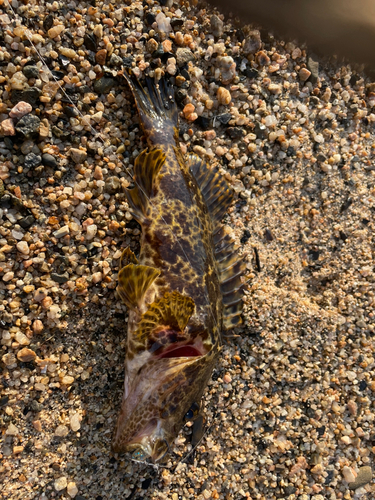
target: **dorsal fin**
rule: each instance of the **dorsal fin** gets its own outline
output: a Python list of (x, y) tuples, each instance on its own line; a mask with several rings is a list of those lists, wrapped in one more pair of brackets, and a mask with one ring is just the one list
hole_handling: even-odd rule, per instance
[(152, 267), (141, 265), (129, 264), (120, 270), (118, 278), (118, 285), (117, 290), (124, 303), (130, 308), (140, 308), (145, 294), (147, 290), (156, 278), (160, 275), (160, 271)]
[(210, 169), (204, 161), (196, 155), (190, 153), (186, 163), (195, 179), (200, 189), (213, 223), (213, 231), (215, 232), (223, 217), (232, 203), (233, 199), (233, 192), (225, 179), (221, 176), (217, 170)]
[(165, 153), (160, 149), (154, 149), (149, 152), (146, 150), (142, 151), (136, 159), (134, 167), (134, 179), (136, 186), (133, 188), (126, 191), (127, 200), (133, 215), (140, 223), (144, 222), (149, 214), (149, 200), (154, 194), (158, 184), (158, 175), (165, 161)]
[(142, 316), (137, 332), (137, 337), (139, 341), (142, 341), (149, 337), (156, 328), (162, 326), (170, 328), (182, 333), (186, 326), (195, 309), (195, 303), (190, 297), (181, 295), (179, 292), (175, 291), (171, 293), (167, 292), (162, 299), (152, 303), (147, 310)]

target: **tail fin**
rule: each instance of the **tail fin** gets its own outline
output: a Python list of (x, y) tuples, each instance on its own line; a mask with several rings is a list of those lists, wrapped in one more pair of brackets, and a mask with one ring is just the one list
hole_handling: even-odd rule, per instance
[(125, 70), (123, 74), (133, 94), (140, 117), (141, 123), (145, 134), (153, 144), (162, 144), (172, 140), (175, 135), (178, 121), (178, 112), (174, 96), (174, 91), (164, 77), (157, 85), (150, 77), (146, 78), (147, 89), (144, 88), (135, 76)]

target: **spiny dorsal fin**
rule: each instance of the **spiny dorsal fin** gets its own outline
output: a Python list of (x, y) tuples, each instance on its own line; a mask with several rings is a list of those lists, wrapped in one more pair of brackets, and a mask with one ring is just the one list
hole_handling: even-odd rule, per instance
[(160, 271), (152, 267), (141, 265), (129, 264), (119, 271), (117, 291), (126, 305), (131, 308), (138, 308), (142, 305), (142, 301), (147, 290), (156, 278), (160, 275)]
[(149, 152), (146, 150), (142, 151), (135, 161), (134, 170), (134, 179), (136, 186), (130, 190), (126, 190), (127, 200), (134, 216), (139, 222), (143, 222), (147, 217), (149, 213), (149, 199), (153, 196), (158, 183), (158, 175), (165, 161), (165, 153), (160, 149), (154, 149)]
[(122, 253), (121, 258), (120, 256), (119, 270), (120, 270), (126, 266), (131, 263), (134, 264), (138, 264), (138, 261), (135, 255), (129, 247), (126, 247)]
[(164, 326), (179, 332), (183, 332), (187, 324), (195, 309), (195, 303), (190, 297), (181, 295), (179, 292), (175, 291), (171, 293), (167, 292), (163, 298), (151, 304), (147, 311), (142, 316), (137, 333), (138, 339), (143, 340), (148, 337), (157, 327)]
[(188, 156), (187, 164), (199, 187), (211, 217), (214, 229), (223, 217), (232, 203), (233, 199), (233, 192), (225, 179), (221, 176), (217, 170), (210, 169), (205, 162), (196, 155), (192, 154)]

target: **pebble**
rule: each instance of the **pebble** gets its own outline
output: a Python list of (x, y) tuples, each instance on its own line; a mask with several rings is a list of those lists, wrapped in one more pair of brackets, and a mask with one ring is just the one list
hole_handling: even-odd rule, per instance
[(119, 178), (115, 176), (110, 176), (112, 177), (107, 178), (105, 182), (105, 191), (110, 194), (114, 194), (120, 190), (121, 189), (121, 185), (120, 180)]
[(56, 491), (60, 491), (64, 490), (67, 486), (67, 478), (63, 476), (58, 478), (57, 478), (54, 483), (54, 487)]
[(48, 34), (49, 38), (55, 38), (61, 34), (65, 29), (65, 28), (63, 24), (59, 24), (52, 27), (48, 30)]
[(50, 154), (46, 153), (45, 152), (42, 156), (41, 160), (43, 164), (44, 165), (52, 168), (56, 168), (58, 167), (58, 163), (55, 157)]
[(67, 235), (68, 235), (70, 231), (68, 225), (64, 225), (66, 226), (63, 226), (57, 230), (53, 232), (53, 236), (58, 239), (62, 238)]
[(10, 118), (3, 120), (0, 124), (0, 135), (7, 136), (14, 136), (16, 133), (14, 122), (11, 118)]
[(98, 228), (97, 227), (95, 224), (91, 224), (87, 226), (86, 231), (87, 231), (86, 235), (86, 239), (89, 240), (93, 239), (97, 233)]
[(8, 436), (15, 436), (19, 434), (19, 432), (17, 428), (14, 424), (10, 423), (6, 430), (5, 434)]
[(246, 56), (255, 54), (256, 53), (261, 49), (262, 45), (260, 32), (257, 30), (252, 30), (247, 36), (244, 41), (243, 44), (243, 52)]
[(108, 94), (112, 88), (115, 84), (115, 80), (112, 78), (107, 76), (103, 76), (94, 82), (93, 87), (94, 91), (99, 94)]
[(301, 68), (299, 72), (299, 77), (302, 82), (304, 82), (308, 80), (311, 75), (311, 71), (310, 71), (306, 68)]
[(71, 385), (74, 381), (74, 377), (70, 376), (65, 376), (61, 379), (61, 383), (65, 385)]
[(195, 60), (195, 57), (191, 50), (187, 48), (178, 48), (176, 52), (176, 56), (177, 64), (178, 66), (182, 66), (190, 62)]
[(42, 157), (39, 155), (34, 154), (36, 153), (31, 152), (25, 156), (24, 165), (27, 168), (33, 169), (37, 167), (41, 164), (42, 160)]
[(17, 358), (22, 362), (30, 362), (35, 360), (36, 358), (36, 353), (32, 350), (28, 348), (22, 348), (17, 354)]
[(43, 331), (44, 327), (42, 321), (38, 319), (35, 319), (33, 323), (33, 331), (35, 334), (39, 334)]
[(71, 429), (73, 432), (77, 432), (80, 429), (81, 425), (81, 417), (77, 412), (70, 417), (70, 425)]
[(363, 466), (358, 469), (358, 474), (354, 481), (349, 483), (349, 489), (354, 490), (358, 488), (360, 488), (364, 486), (372, 481), (373, 474), (372, 469), (370, 466)]
[(230, 104), (232, 98), (230, 93), (227, 89), (223, 87), (219, 87), (217, 91), (217, 97), (219, 104), (226, 105)]
[(11, 97), (11, 102), (15, 104), (21, 101), (25, 101), (33, 106), (34, 105), (38, 102), (42, 92), (39, 88), (33, 87), (32, 88), (28, 88), (23, 90), (12, 90)]
[(27, 242), (25, 241), (21, 241), (17, 243), (16, 246), (19, 252), (20, 252), (27, 255), (28, 253), (29, 255), (29, 246)]
[(346, 466), (344, 466), (342, 471), (345, 481), (349, 483), (353, 483), (355, 480), (357, 475), (353, 469), (353, 468)]
[(215, 37), (221, 37), (224, 32), (224, 24), (222, 20), (216, 15), (212, 15), (210, 19), (210, 21), (212, 33)]
[(78, 489), (75, 482), (69, 482), (67, 485), (67, 494), (72, 498), (73, 498), (77, 495), (78, 491)]
[(96, 53), (95, 58), (96, 62), (100, 65), (104, 65), (106, 61), (107, 55), (107, 50), (105, 49), (101, 49)]
[(28, 114), (32, 111), (32, 107), (30, 103), (24, 101), (20, 101), (12, 108), (9, 114), (10, 118), (13, 118), (17, 120)]
[(68, 435), (69, 431), (68, 427), (64, 425), (61, 424), (56, 427), (55, 432), (54, 431), (55, 436), (60, 437), (64, 437)]
[(23, 71), (23, 73), (28, 79), (32, 78), (36, 78), (35, 79), (39, 77), (39, 69), (37, 66), (31, 65), (25, 65), (22, 71)]
[(21, 118), (18, 122), (15, 127), (16, 131), (22, 135), (24, 139), (31, 139), (37, 137), (39, 132), (40, 120), (36, 115), (27, 114)]
[(71, 148), (70, 151), (70, 155), (72, 159), (76, 164), (80, 164), (84, 162), (87, 158), (87, 151), (80, 149), (75, 148)]

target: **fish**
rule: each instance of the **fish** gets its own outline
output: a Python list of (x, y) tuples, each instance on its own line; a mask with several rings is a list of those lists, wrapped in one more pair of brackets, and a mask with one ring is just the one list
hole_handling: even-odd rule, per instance
[(141, 152), (134, 162), (134, 187), (125, 191), (131, 214), (141, 226), (142, 231), (138, 258), (128, 247), (124, 250), (119, 267), (117, 293), (128, 308), (127, 347), (125, 361), (124, 393), (112, 443), (112, 450), (116, 453), (129, 452), (134, 460), (163, 463), (170, 454), (175, 440), (186, 421), (198, 417), (202, 396), (217, 362), (222, 346), (223, 332), (241, 324), (244, 259), (238, 257), (238, 247), (234, 245), (228, 228), (220, 223), (233, 201), (234, 194), (225, 178), (194, 153), (184, 158), (179, 145), (178, 114), (173, 87), (164, 78), (157, 83), (149, 77), (143, 85), (132, 73), (123, 73), (132, 92), (143, 133), (147, 141), (147, 148)]

